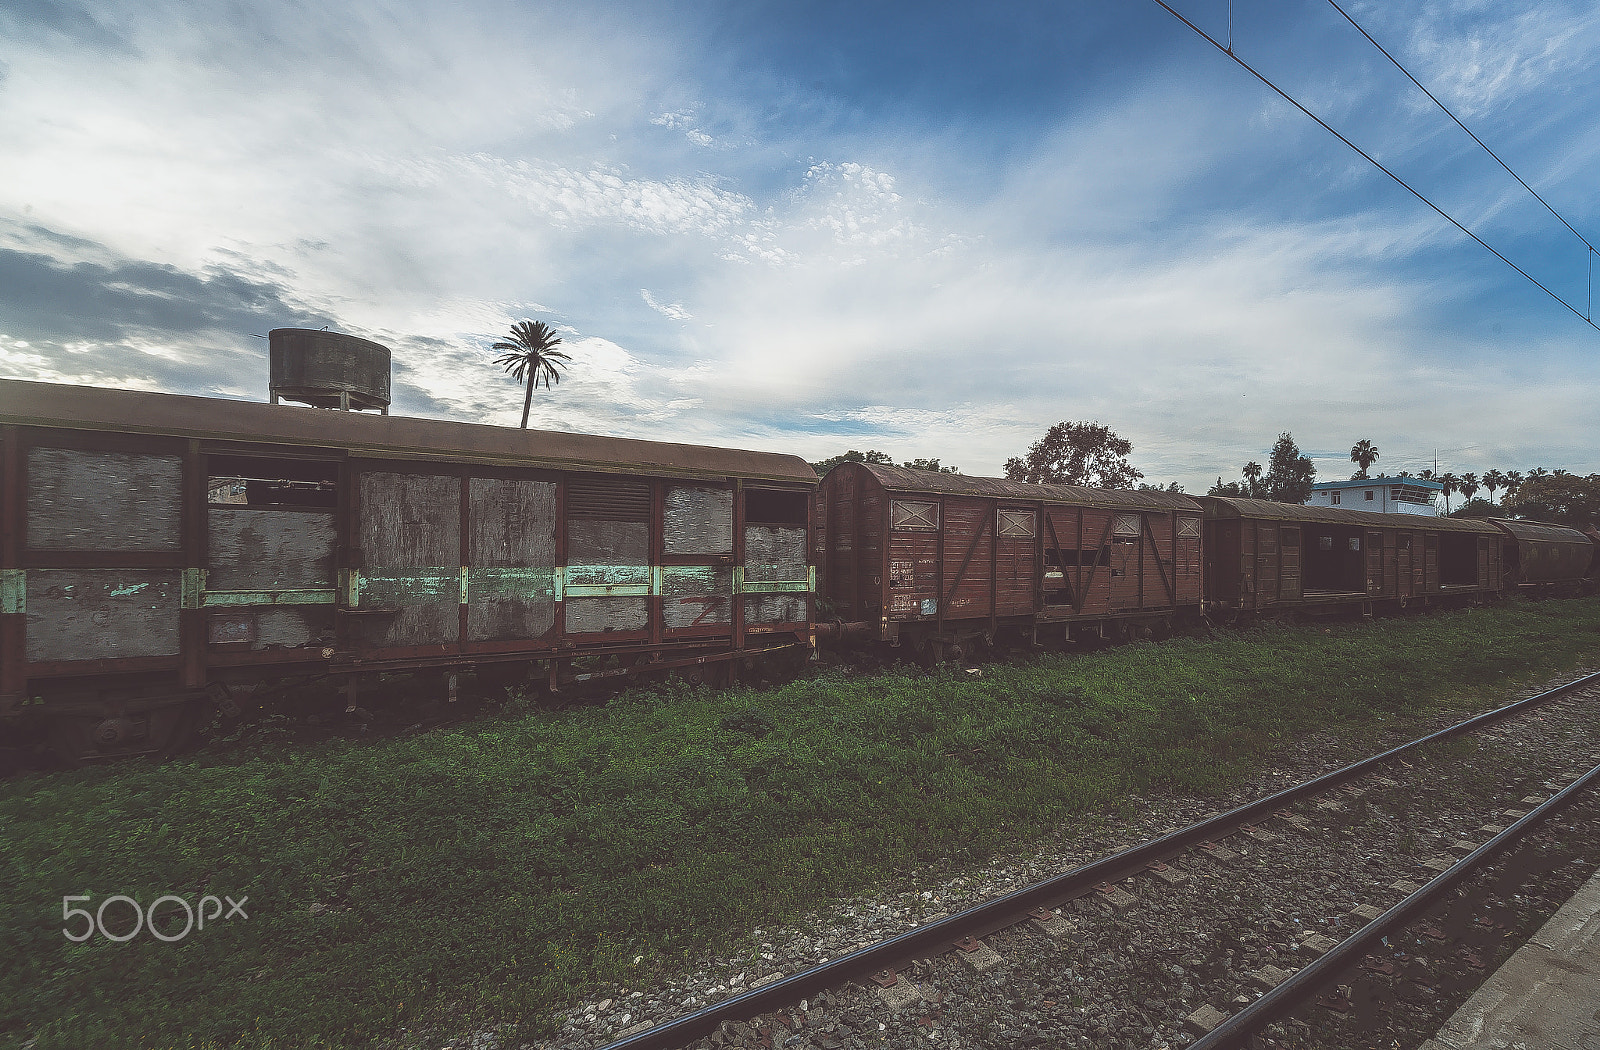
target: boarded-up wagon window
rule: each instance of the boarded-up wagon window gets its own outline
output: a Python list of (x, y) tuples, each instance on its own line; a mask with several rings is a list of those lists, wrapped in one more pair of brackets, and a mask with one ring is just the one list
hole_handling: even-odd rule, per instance
[(936, 529), (938, 525), (938, 504), (930, 502), (891, 500), (891, 527), (896, 528), (921, 529)]
[(731, 490), (673, 485), (667, 491), (664, 508), (663, 535), (664, 549), (667, 554), (703, 554), (718, 555), (731, 554), (733, 547), (733, 495)]
[(1181, 537), (1198, 537), (1201, 533), (1201, 521), (1199, 517), (1179, 516), (1178, 521), (1177, 534)]
[(1137, 537), (1141, 530), (1141, 520), (1139, 514), (1118, 514), (1113, 525), (1113, 537)]
[(568, 481), (566, 506), (568, 538), (568, 599), (566, 603), (566, 631), (572, 634), (643, 630), (648, 624), (648, 594), (650, 580), (649, 551), (650, 483), (628, 478), (573, 478)]
[(132, 551), (177, 550), (180, 545), (181, 461), (175, 456), (33, 447), (28, 453), (27, 534), (29, 548), (56, 550)]
[(998, 527), (1000, 536), (1030, 538), (1034, 536), (1036, 516), (1033, 511), (1015, 511), (1002, 509), (998, 511)]

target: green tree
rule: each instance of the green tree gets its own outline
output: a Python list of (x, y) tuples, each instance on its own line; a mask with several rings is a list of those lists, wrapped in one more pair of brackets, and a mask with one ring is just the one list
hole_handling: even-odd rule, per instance
[(1517, 492), (1524, 480), (1524, 474), (1519, 471), (1513, 470), (1505, 472), (1505, 486), (1508, 498)]
[(1352, 476), (1352, 480), (1364, 480), (1368, 478), (1368, 471), (1371, 464), (1380, 458), (1380, 451), (1370, 440), (1362, 439), (1353, 446), (1350, 453), (1350, 460), (1358, 465), (1359, 471)]
[(1489, 494), (1489, 499), (1492, 503), (1496, 490), (1507, 487), (1508, 476), (1496, 468), (1485, 473), (1480, 481)]
[(1442, 485), (1446, 503), (1446, 514), (1450, 514), (1450, 496), (1459, 489), (1460, 479), (1453, 473), (1447, 472), (1437, 476), (1434, 480)]
[(875, 450), (870, 450), (865, 453), (851, 449), (840, 455), (828, 458), (818, 462), (810, 464), (819, 476), (824, 474), (838, 464), (844, 462), (862, 462), (874, 464), (893, 464), (892, 458), (885, 453)]
[[(894, 460), (887, 454), (877, 450), (869, 450), (864, 453), (857, 450), (849, 450), (842, 454), (810, 464), (818, 475), (822, 475), (841, 462), (860, 462), (872, 464), (894, 465)], [(960, 474), (959, 468), (952, 466), (942, 466), (939, 458), (917, 458), (899, 464), (905, 468), (939, 473)]]
[(938, 473), (959, 474), (961, 470), (954, 466), (941, 466), (940, 458), (916, 458), (903, 463), (902, 466), (909, 469)]
[(1283, 432), (1271, 450), (1267, 472), (1263, 480), (1266, 499), (1282, 503), (1303, 504), (1310, 496), (1315, 480), (1315, 468), (1310, 458), (1301, 454), (1290, 433)]
[(1508, 495), (1502, 503), (1502, 510), (1534, 520), (1585, 529), (1600, 521), (1600, 473), (1581, 477), (1567, 473), (1548, 473), (1526, 479), (1513, 495)]
[(554, 348), (563, 341), (543, 322), (532, 322), (525, 320), (511, 326), (511, 339), (494, 342), (491, 349), (502, 353), (493, 363), (501, 366), (517, 381), (525, 383), (526, 388), (521, 427), (527, 429), (533, 392), (542, 380), (548, 389), (560, 381), (560, 363), (571, 361), (568, 355)]
[(1239, 486), (1242, 493), (1245, 497), (1255, 499), (1266, 499), (1265, 488), (1262, 480), (1263, 468), (1258, 462), (1252, 461), (1246, 463), (1242, 469), (1243, 483)]
[(1030, 447), (1025, 457), (1008, 459), (1004, 467), (1006, 479), (1025, 482), (1066, 484), (1114, 489), (1129, 489), (1145, 476), (1126, 459), (1132, 452), (1132, 444), (1098, 422), (1080, 423), (1063, 421), (1050, 427), (1044, 436)]
[(1461, 475), (1457, 480), (1457, 489), (1466, 501), (1470, 502), (1473, 496), (1480, 486), (1479, 480), (1475, 474), (1468, 472)]

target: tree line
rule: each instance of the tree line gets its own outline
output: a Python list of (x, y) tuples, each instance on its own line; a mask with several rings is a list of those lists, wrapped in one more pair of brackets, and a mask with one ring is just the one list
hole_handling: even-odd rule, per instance
[[(1600, 519), (1600, 473), (1581, 477), (1560, 469), (1535, 468), (1525, 471), (1492, 469), (1484, 474), (1422, 471), (1416, 477), (1441, 484), (1448, 512), (1458, 516), (1510, 515), (1587, 529)], [(1032, 483), (1182, 493), (1182, 485), (1148, 483), (1130, 459), (1134, 446), (1102, 423), (1062, 421), (1052, 426), (1021, 456), (1008, 459), (1003, 469), (1006, 479)], [(1282, 432), (1270, 451), (1266, 468), (1254, 460), (1243, 465), (1240, 480), (1223, 483), (1221, 476), (1206, 494), (1300, 504), (1309, 499), (1316, 473), (1310, 458), (1301, 454), (1290, 433)], [(561, 368), (571, 362), (567, 354), (557, 349), (562, 341), (548, 324), (523, 320), (512, 326), (509, 339), (494, 342), (490, 350), (501, 355), (493, 362), (525, 387), (521, 427), (527, 429), (533, 392), (542, 382), (548, 389), (561, 380)], [(819, 475), (845, 461), (894, 465), (894, 459), (879, 450), (851, 451), (810, 464)], [(1358, 467), (1351, 480), (1367, 480), (1371, 466), (1382, 458), (1380, 450), (1367, 438), (1353, 445), (1349, 459)], [(959, 467), (943, 465), (938, 458), (913, 458), (897, 465), (937, 473), (960, 474)], [(1466, 502), (1452, 513), (1450, 498), (1458, 493)], [(1490, 495), (1486, 501), (1474, 498), (1481, 487)], [(1502, 490), (1506, 494), (1497, 507), (1493, 496)]]

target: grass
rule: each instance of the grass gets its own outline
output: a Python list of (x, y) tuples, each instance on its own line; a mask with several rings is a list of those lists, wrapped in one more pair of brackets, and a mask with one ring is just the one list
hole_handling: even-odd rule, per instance
[[(740, 942), (747, 928), (791, 921), (832, 897), (921, 872), (953, 870), (1050, 835), (1076, 815), (1114, 810), (1128, 792), (1218, 793), (1259, 767), (1285, 742), (1316, 730), (1366, 734), (1444, 706), (1496, 704), (1509, 690), (1600, 654), (1600, 598), (1502, 607), (1362, 625), (1270, 627), (1213, 641), (1179, 640), (986, 668), (981, 678), (955, 671), (850, 677), (836, 670), (765, 691), (699, 692), (667, 687), (572, 711), (511, 710), (453, 730), (373, 742), (219, 748), (164, 765), (137, 762), (1, 782), (0, 1037), (46, 1048), (87, 1046), (268, 1047), (397, 1045), (404, 1030), (515, 1022), (527, 1038), (549, 1030), (551, 1011), (608, 983), (638, 985)], [(142, 932), (125, 942), (64, 937), (61, 898), (89, 894), (91, 911), (114, 893), (148, 904), (160, 895), (248, 897), (247, 918), (215, 919), (172, 944)], [(105, 914), (114, 934), (132, 927), (132, 910), (116, 903)], [(177, 909), (162, 912), (169, 935), (183, 926)]]

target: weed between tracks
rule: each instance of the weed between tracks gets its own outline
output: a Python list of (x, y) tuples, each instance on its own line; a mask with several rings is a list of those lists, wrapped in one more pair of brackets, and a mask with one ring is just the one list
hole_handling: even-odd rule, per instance
[[(1366, 736), (1442, 706), (1489, 707), (1516, 686), (1594, 658), (1600, 649), (1600, 600), (1529, 604), (1364, 625), (1265, 628), (1208, 642), (1184, 640), (988, 667), (979, 679), (957, 671), (851, 677), (838, 670), (769, 690), (712, 694), (668, 687), (573, 711), (518, 711), (418, 737), (290, 748), (271, 743), (201, 754), (163, 766), (140, 762), (2, 782), (0, 1036), (47, 1047), (406, 1045), (418, 1030), (517, 1021), (528, 1038), (548, 1029), (551, 1009), (609, 983), (638, 987), (712, 950), (735, 953), (749, 926), (772, 927), (814, 909), (830, 897), (921, 873), (950, 871), (1051, 836), (1070, 817), (1116, 811), (1130, 792), (1221, 793), (1312, 730)], [(97, 934), (79, 945), (62, 935), (62, 897), (86, 893), (90, 910), (115, 893), (148, 905), (159, 895), (248, 897), (247, 917), (215, 922), (168, 944), (143, 931), (121, 944)], [(114, 903), (104, 921), (119, 936), (132, 928), (132, 910)], [(170, 935), (183, 923), (176, 909), (158, 927)]]

